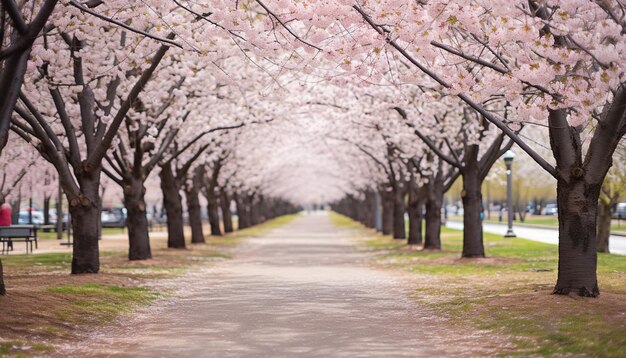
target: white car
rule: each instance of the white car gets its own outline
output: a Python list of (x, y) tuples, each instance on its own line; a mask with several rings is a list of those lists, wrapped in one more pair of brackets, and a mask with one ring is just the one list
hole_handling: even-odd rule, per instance
[[(35, 225), (43, 225), (44, 223), (44, 216), (42, 212), (33, 210), (34, 211), (28, 212), (30, 211), (20, 211), (19, 213), (18, 220), (17, 224), (22, 225), (34, 224)], [(32, 218), (32, 222), (29, 222), (29, 214), (30, 214)]]
[(541, 211), (541, 215), (557, 215), (558, 213), (558, 208), (557, 204), (551, 203), (552, 204), (547, 204)]
[(614, 213), (613, 214), (613, 218), (625, 220), (623, 219), (626, 219), (626, 203), (619, 203), (616, 205), (616, 209)]

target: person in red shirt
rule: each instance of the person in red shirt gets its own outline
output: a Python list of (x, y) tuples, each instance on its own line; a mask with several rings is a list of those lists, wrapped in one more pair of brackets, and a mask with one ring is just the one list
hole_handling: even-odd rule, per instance
[(0, 226), (8, 226), (12, 225), (11, 217), (12, 215), (11, 210), (11, 206), (7, 203), (6, 202), (1, 205), (0, 206)]
[[(12, 223), (11, 207), (8, 203), (4, 202), (0, 207), (0, 226), (10, 226)], [(12, 241), (8, 241), (7, 245), (7, 249), (12, 251), (13, 249), (13, 245)]]

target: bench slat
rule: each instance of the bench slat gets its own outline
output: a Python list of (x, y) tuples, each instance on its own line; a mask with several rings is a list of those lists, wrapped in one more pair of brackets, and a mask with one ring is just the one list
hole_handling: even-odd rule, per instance
[(0, 228), (0, 237), (19, 237), (30, 236), (34, 236), (34, 234), (31, 229), (27, 228)]

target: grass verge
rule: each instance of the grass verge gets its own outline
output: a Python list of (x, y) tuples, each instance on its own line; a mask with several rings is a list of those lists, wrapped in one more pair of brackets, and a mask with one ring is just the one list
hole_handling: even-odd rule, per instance
[(101, 324), (111, 320), (121, 313), (127, 313), (140, 306), (149, 304), (161, 295), (148, 287), (127, 287), (115, 285), (94, 284), (86, 284), (60, 285), (48, 287), (47, 292), (53, 294), (69, 298), (70, 308), (59, 310), (55, 313), (65, 320), (74, 321), (83, 319), (76, 316), (86, 316), (94, 324)]
[(623, 357), (626, 344), (626, 260), (622, 255), (598, 254), (598, 276), (601, 292), (600, 298), (593, 299), (552, 295), (551, 290), (556, 280), (558, 265), (558, 254), (556, 246), (520, 239), (505, 239), (496, 235), (486, 234), (484, 240), (488, 257), (484, 259), (460, 259), (462, 244), (462, 231), (443, 228), (442, 233), (443, 250), (439, 251), (420, 251), (409, 247), (404, 243), (376, 233), (345, 217), (335, 214), (332, 219), (338, 227), (354, 230), (355, 234), (363, 238), (364, 248), (372, 253), (375, 265), (391, 269), (409, 272), (416, 282), (415, 299), (431, 308), (439, 315), (448, 318), (450, 323), (476, 330), (486, 330), (509, 337), (511, 345), (502, 349), (502, 356), (564, 356)]

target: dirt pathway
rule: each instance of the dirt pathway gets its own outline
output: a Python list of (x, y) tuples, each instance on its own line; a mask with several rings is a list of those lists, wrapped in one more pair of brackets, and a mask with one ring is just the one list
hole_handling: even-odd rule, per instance
[(484, 348), (472, 348), (481, 337), (464, 333), (461, 327), (452, 329), (410, 298), (411, 290), (404, 277), (367, 267), (367, 254), (357, 251), (354, 241), (346, 231), (334, 227), (326, 214), (302, 215), (291, 223), (266, 235), (249, 239), (237, 249), (236, 257), (212, 267), (191, 273), (173, 283), (178, 292), (177, 297), (140, 313), (137, 317), (119, 327), (99, 332), (78, 348), (70, 347), (63, 354), (86, 356), (104, 356), (273, 357), (292, 356), (325, 357), (467, 356), (483, 355), (494, 351)]

